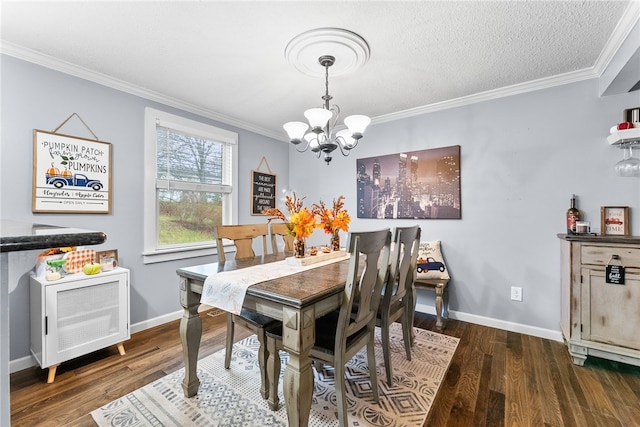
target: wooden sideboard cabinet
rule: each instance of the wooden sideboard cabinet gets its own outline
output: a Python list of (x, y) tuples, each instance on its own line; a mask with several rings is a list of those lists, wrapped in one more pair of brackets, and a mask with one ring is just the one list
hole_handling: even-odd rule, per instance
[(50, 282), (41, 277), (31, 276), (30, 286), (31, 320), (31, 352), (42, 368), (49, 368), (48, 384), (54, 381), (57, 366), (63, 362), (112, 345), (117, 345), (120, 355), (124, 354), (123, 342), (130, 338), (129, 313), (129, 269), (117, 267), (112, 270), (93, 275), (86, 275), (82, 273), (71, 274), (59, 280)]
[[(561, 276), (561, 324), (562, 332), (574, 364), (583, 365), (589, 355), (640, 366), (640, 237), (606, 236), (585, 236), (560, 234), (562, 259)], [(625, 266), (625, 284), (606, 283), (606, 267), (609, 264)]]

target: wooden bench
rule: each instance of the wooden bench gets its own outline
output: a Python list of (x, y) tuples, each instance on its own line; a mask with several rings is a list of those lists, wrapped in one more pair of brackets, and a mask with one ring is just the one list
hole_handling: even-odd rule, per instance
[(413, 286), (417, 289), (427, 289), (435, 291), (436, 329), (440, 331), (444, 329), (442, 320), (443, 308), (443, 300), (445, 306), (448, 318), (448, 289), (447, 289), (450, 279), (416, 279)]

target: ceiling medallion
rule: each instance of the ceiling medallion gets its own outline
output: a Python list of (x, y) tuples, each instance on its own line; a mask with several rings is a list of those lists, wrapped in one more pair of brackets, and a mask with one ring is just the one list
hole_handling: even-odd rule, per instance
[(324, 76), (325, 71), (322, 67), (318, 67), (318, 57), (329, 55), (337, 59), (331, 70), (333, 77), (354, 72), (368, 61), (370, 54), (369, 44), (359, 35), (349, 30), (337, 28), (318, 28), (301, 33), (293, 38), (287, 45), (285, 49), (285, 57), (290, 64), (303, 74), (314, 77), (320, 77)]

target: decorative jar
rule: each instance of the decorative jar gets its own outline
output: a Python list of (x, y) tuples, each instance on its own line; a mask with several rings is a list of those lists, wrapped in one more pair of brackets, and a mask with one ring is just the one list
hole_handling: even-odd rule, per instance
[(331, 236), (331, 245), (332, 251), (339, 251), (340, 249), (340, 236), (338, 231), (336, 229)]
[(296, 237), (293, 242), (294, 248), (294, 254), (296, 258), (304, 258), (306, 249), (305, 244), (305, 239)]

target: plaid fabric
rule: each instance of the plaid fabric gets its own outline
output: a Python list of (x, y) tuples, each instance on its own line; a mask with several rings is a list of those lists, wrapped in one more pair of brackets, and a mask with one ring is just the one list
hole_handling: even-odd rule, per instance
[(95, 250), (91, 249), (85, 249), (83, 250), (79, 250), (67, 253), (64, 257), (66, 259), (66, 263), (64, 269), (68, 273), (75, 273), (82, 272), (85, 264), (90, 263), (95, 261)]

